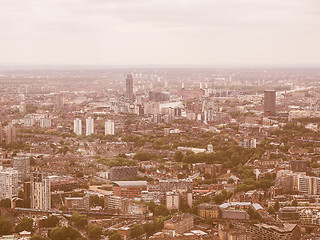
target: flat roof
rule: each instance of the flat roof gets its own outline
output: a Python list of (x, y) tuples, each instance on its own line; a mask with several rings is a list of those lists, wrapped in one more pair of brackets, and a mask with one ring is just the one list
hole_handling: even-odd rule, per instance
[(147, 181), (114, 181), (112, 182), (115, 186), (116, 185), (120, 187), (146, 187), (147, 185)]

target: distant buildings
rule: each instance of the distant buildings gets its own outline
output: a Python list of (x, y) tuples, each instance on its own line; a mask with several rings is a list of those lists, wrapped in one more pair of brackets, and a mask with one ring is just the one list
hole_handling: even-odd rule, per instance
[(133, 103), (134, 99), (133, 90), (133, 78), (132, 74), (128, 74), (126, 80), (126, 99), (127, 99), (129, 103)]
[(90, 117), (86, 119), (86, 136), (88, 136), (94, 133), (94, 122), (93, 118)]
[(121, 166), (119, 167), (112, 167), (110, 170), (110, 180), (114, 181), (119, 180), (133, 180), (137, 178), (138, 174), (138, 168), (135, 166)]
[(105, 123), (105, 135), (114, 135), (115, 133), (114, 121), (110, 120), (107, 120)]
[(51, 199), (50, 184), (50, 180), (47, 175), (43, 173), (36, 172), (32, 174), (31, 181), (30, 193), (31, 201), (31, 209), (50, 210), (51, 208)]
[(78, 118), (74, 120), (74, 133), (77, 135), (82, 135), (82, 123), (81, 119)]
[(276, 115), (276, 91), (272, 90), (268, 90), (264, 91), (264, 115), (265, 117), (274, 116)]

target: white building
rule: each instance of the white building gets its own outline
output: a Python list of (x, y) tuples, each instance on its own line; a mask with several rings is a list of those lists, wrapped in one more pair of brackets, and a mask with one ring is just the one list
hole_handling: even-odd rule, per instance
[(18, 171), (11, 168), (3, 169), (1, 165), (0, 172), (0, 200), (3, 199), (7, 199), (7, 198), (11, 200), (14, 197), (18, 195), (18, 175), (19, 177)]
[(93, 118), (90, 117), (86, 119), (86, 136), (88, 136), (94, 133), (94, 122)]
[(35, 122), (35, 119), (31, 117), (25, 117), (24, 120), (24, 125), (25, 127), (29, 127), (34, 126)]
[(105, 123), (105, 135), (112, 135), (116, 134), (114, 132), (115, 129), (114, 128), (114, 121), (110, 120), (107, 120)]
[(167, 192), (166, 197), (166, 206), (168, 210), (179, 209), (180, 207), (180, 197), (178, 192)]
[(74, 133), (77, 135), (82, 135), (82, 123), (81, 119), (78, 118), (74, 120)]
[(40, 127), (43, 128), (50, 128), (51, 126), (51, 119), (49, 118), (41, 118), (40, 121)]
[(36, 172), (32, 174), (31, 181), (31, 207), (32, 209), (49, 210), (51, 209), (51, 199), (50, 184), (50, 180), (47, 175), (43, 173)]

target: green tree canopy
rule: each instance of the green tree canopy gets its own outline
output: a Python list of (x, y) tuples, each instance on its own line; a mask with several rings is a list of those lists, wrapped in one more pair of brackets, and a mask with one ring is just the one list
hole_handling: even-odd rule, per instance
[(32, 232), (33, 230), (33, 220), (32, 218), (24, 217), (19, 223), (16, 227), (15, 230), (16, 232), (20, 232), (26, 230), (24, 231)]
[(77, 213), (74, 213), (71, 217), (70, 219), (73, 223), (76, 228), (80, 228), (81, 229), (88, 225), (88, 221), (86, 215), (81, 214)]
[(0, 216), (0, 235), (7, 235), (12, 233), (12, 225), (10, 221), (5, 217), (4, 216)]
[(99, 240), (101, 237), (103, 233), (102, 230), (102, 228), (98, 226), (94, 225), (90, 225), (86, 227), (86, 231), (90, 239), (95, 240)]

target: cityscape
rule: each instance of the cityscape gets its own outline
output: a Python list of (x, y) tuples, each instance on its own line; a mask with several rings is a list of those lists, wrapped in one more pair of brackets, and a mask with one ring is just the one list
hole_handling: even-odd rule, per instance
[(0, 131), (0, 240), (281, 240), (320, 240), (320, 59), (319, 4), (313, 0), (270, 1), (234, 0), (227, 1), (213, 0), (112, 0), (108, 1), (92, 0), (47, 0), (0, 0)]

